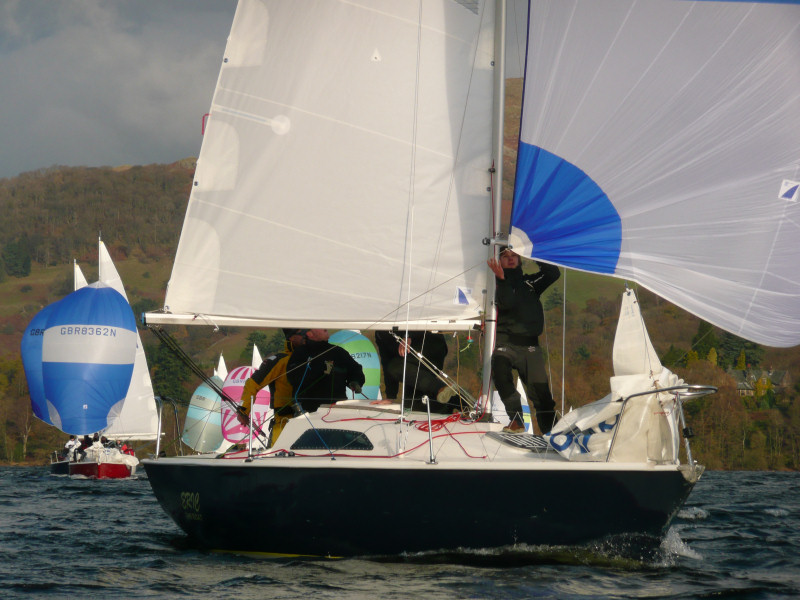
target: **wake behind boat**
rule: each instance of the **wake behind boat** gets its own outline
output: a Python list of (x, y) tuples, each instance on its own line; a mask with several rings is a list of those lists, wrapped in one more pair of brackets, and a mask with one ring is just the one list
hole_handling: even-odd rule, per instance
[[(566, 414), (546, 437), (506, 434), (491, 409), (490, 365), (495, 323), (494, 283), (485, 263), (504, 242), (528, 258), (636, 282), (709, 322), (759, 343), (788, 346), (800, 343), (800, 283), (796, 278), (800, 135), (797, 58), (800, 6), (754, 2), (534, 0), (529, 5), (523, 110), (511, 224), (502, 223), (505, 1), (349, 2), (317, 1), (299, 10), (289, 2), (242, 0), (237, 9), (223, 61), (163, 311), (146, 315), (149, 326), (186, 325), (443, 331), (484, 328), (484, 384), (471, 407), (447, 418), (348, 400), (292, 419), (270, 449), (143, 461), (155, 494), (165, 511), (193, 538), (209, 548), (307, 555), (393, 554), (410, 551), (584, 542), (615, 534), (662, 535), (703, 471), (692, 457), (682, 404), (715, 389), (688, 385), (664, 367), (653, 349), (632, 290), (623, 294), (609, 395)], [(467, 506), (451, 519), (438, 509), (454, 505)]]

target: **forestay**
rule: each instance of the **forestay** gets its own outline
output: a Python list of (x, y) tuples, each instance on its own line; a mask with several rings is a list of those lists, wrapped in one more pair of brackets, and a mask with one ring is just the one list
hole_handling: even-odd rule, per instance
[(576, 269), (608, 274), (637, 282), (709, 322), (750, 340), (773, 346), (790, 346), (800, 343), (800, 272), (797, 268), (800, 221), (800, 4), (791, 3), (648, 0), (572, 0), (535, 0), (531, 3), (522, 128), (510, 243), (522, 254)]

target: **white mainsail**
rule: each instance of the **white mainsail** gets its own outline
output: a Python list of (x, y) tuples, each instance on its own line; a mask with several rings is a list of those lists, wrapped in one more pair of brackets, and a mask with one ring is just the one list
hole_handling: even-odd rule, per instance
[[(137, 346), (132, 377), (128, 392), (123, 402), (115, 408), (109, 416), (110, 426), (102, 432), (109, 438), (129, 440), (155, 440), (158, 436), (158, 416), (152, 384), (140, 335), (137, 330), (136, 335)], [(104, 243), (100, 239), (99, 244), (99, 281), (113, 288), (128, 300), (123, 284)]]
[(796, 3), (649, 0), (533, 0), (530, 6), (527, 62), (517, 179), (510, 240), (516, 250), (528, 256), (573, 268), (607, 274), (637, 282), (684, 309), (735, 334), (766, 345), (791, 346), (800, 343), (800, 273), (796, 267), (800, 220), (800, 5)]
[(292, 2), (246, 0), (238, 6), (221, 69), (165, 303), (170, 315), (148, 314), (148, 322), (328, 326), (339, 328), (385, 327), (419, 321), (443, 323), (475, 318), (483, 310), (487, 251), (481, 240), (491, 234), (490, 175), (493, 36), (493, 3), (428, 0), (424, 2), (305, 2), (301, 10)]
[(219, 377), (223, 381), (227, 376), (228, 372), (226, 364), (222, 353), (221, 352), (218, 362), (217, 366), (214, 370), (213, 375)]
[(73, 265), (73, 289), (77, 290), (88, 285), (88, 283), (85, 277), (76, 260), (74, 260)]

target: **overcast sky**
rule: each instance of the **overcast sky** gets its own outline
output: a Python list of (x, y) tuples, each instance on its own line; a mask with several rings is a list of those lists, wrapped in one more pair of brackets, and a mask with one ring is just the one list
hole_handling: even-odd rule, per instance
[(0, 0), (0, 178), (55, 165), (80, 166), (168, 163), (199, 154), (202, 117), (208, 110), (235, 8), (236, 0)]
[[(114, 166), (130, 164), (170, 163), (200, 153), (202, 117), (208, 111), (237, 0), (0, 0), (0, 179), (51, 166)], [(519, 13), (520, 23), (525, 24), (525, 10), (512, 3), (509, 11)], [(513, 49), (508, 56), (510, 64), (522, 58), (520, 48)]]

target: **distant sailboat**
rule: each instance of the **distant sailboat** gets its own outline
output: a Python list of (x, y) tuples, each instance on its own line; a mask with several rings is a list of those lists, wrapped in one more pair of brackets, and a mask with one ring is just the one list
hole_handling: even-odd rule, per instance
[(223, 381), (227, 376), (228, 370), (225, 362), (223, 354), (221, 352), (218, 362), (217, 366), (214, 371), (214, 375), (218, 377)]
[[(451, 330), (485, 326), (484, 384), (475, 409), (444, 418), (351, 399), (290, 420), (269, 451), (144, 460), (150, 483), (164, 510), (195, 540), (209, 548), (327, 556), (502, 547), (517, 544), (574, 544), (617, 534), (663, 535), (703, 472), (684, 439), (683, 402), (715, 390), (683, 383), (657, 360), (632, 290), (623, 293), (609, 397), (564, 416), (549, 436), (503, 434), (502, 425), (486, 414), (495, 313), (492, 283), (485, 264), (500, 242), (533, 259), (635, 281), (713, 324), (760, 343), (788, 346), (800, 343), (800, 281), (797, 276), (800, 205), (791, 183), (800, 179), (800, 6), (796, 3), (647, 0), (533, 0), (529, 5), (523, 111), (514, 202), (508, 230), (502, 220), (505, 1), (497, 0), (398, 2), (316, 0), (300, 11), (290, 1), (240, 0), (230, 32), (163, 310), (146, 315), (151, 328), (171, 324), (233, 326)], [(457, 527), (442, 527), (441, 512), (410, 507), (440, 505), (445, 498), (469, 504)], [(487, 517), (484, 508), (509, 492), (519, 499)], [(318, 508), (320, 498), (333, 507), (371, 506), (369, 515)], [(253, 256), (265, 257), (256, 269), (243, 267)]]
[[(128, 302), (117, 291), (101, 282), (80, 288), (54, 304), (48, 315), (42, 338), (41, 373), (43, 388), (52, 424), (66, 433), (83, 436), (106, 429), (115, 407), (124, 401), (134, 368), (136, 324)], [(130, 476), (138, 463), (135, 458), (106, 448), (98, 442), (83, 449), (86, 460), (69, 459), (53, 463), (51, 471), (96, 478), (114, 478)]]
[[(100, 281), (89, 286), (78, 264), (74, 264), (74, 293), (46, 307), (34, 317), (23, 338), (22, 354), (34, 415), (67, 433), (78, 435), (101, 433), (111, 440), (138, 441), (155, 440), (158, 435), (158, 422), (155, 401), (141, 341), (122, 283), (104, 244), (99, 241)], [(53, 473), (102, 478), (127, 477), (134, 473), (138, 460), (132, 456), (97, 448), (88, 461), (57, 460), (52, 466)], [(128, 368), (128, 351), (131, 355)]]
[(228, 373), (223, 355), (221, 353), (217, 365), (213, 371), (210, 384), (205, 382), (201, 383), (192, 394), (187, 412), (181, 439), (188, 447), (199, 453), (213, 452), (228, 444), (222, 434), (221, 410), (222, 398), (214, 388), (222, 389)]
[[(104, 432), (107, 438), (131, 441), (155, 441), (158, 436), (158, 413), (152, 383), (140, 334), (137, 330), (136, 337), (137, 344), (133, 375), (125, 400), (116, 412), (111, 415), (111, 423)], [(127, 295), (118, 272), (104, 243), (99, 239), (99, 280), (115, 289), (127, 300)]]
[(88, 285), (88, 283), (85, 277), (76, 260), (73, 263), (74, 290), (77, 290)]
[[(245, 383), (262, 363), (262, 358), (255, 343), (253, 347), (251, 365), (237, 367), (228, 372), (222, 386), (222, 392), (237, 405), (242, 405), (242, 394)], [(248, 442), (250, 428), (240, 423), (234, 406), (226, 403), (221, 406), (221, 419), (222, 435), (225, 440), (233, 444)], [(254, 429), (261, 430), (265, 428), (272, 414), (270, 390), (268, 386), (264, 386), (256, 394), (253, 404), (252, 417)], [(262, 447), (263, 445), (258, 438), (254, 438), (253, 442)]]

